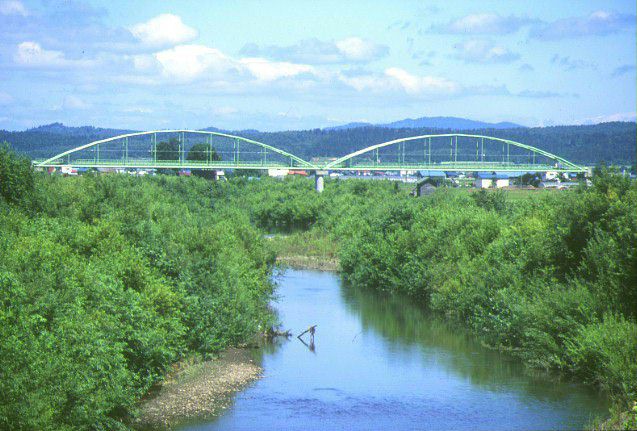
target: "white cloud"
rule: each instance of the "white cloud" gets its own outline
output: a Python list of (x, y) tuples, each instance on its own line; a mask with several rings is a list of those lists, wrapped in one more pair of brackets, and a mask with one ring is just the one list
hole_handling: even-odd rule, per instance
[(47, 65), (62, 65), (65, 61), (63, 52), (43, 49), (37, 42), (26, 41), (19, 44), (17, 52), (14, 57), (14, 60), (19, 64), (36, 66)]
[[(180, 45), (173, 48), (155, 53), (154, 56), (161, 67), (163, 75), (170, 78), (175, 78), (181, 81), (191, 81), (197, 79), (207, 79), (227, 82), (241, 80), (246, 81), (255, 80), (261, 82), (269, 82), (284, 78), (289, 78), (306, 73), (312, 74), (316, 71), (312, 66), (285, 62), (275, 62), (260, 58), (245, 58), (235, 59), (214, 48), (201, 45)], [(145, 58), (140, 58), (135, 66), (142, 70), (147, 67), (149, 60)]]
[(513, 15), (507, 16), (503, 16), (493, 13), (479, 13), (469, 15), (453, 20), (446, 24), (432, 27), (433, 31), (442, 33), (465, 34), (507, 34), (515, 32), (524, 26), (539, 21), (526, 17), (518, 17)]
[(342, 82), (360, 92), (364, 91), (381, 92), (390, 92), (399, 90), (411, 95), (435, 95), (439, 94), (446, 95), (458, 93), (462, 88), (459, 84), (446, 78), (431, 76), (421, 76), (412, 74), (400, 68), (394, 67), (386, 69), (382, 75), (370, 74), (363, 74), (352, 76), (341, 75), (339, 78)]
[(134, 25), (130, 28), (131, 33), (145, 45), (158, 48), (178, 45), (191, 41), (197, 37), (198, 33), (195, 29), (184, 24), (179, 16), (172, 14), (161, 14), (145, 22)]
[(240, 71), (236, 62), (217, 49), (201, 45), (180, 45), (173, 48), (155, 53), (154, 55), (156, 59), (160, 64), (164, 75), (172, 78), (176, 78), (183, 81), (189, 81), (201, 77), (205, 75), (210, 78), (222, 79), (230, 75), (239, 73)]
[(387, 54), (388, 50), (386, 46), (377, 44), (371, 41), (357, 37), (351, 37), (334, 42), (335, 45), (346, 60), (357, 62), (367, 62), (383, 56)]
[(286, 62), (272, 62), (262, 58), (245, 58), (240, 60), (240, 64), (246, 67), (254, 77), (261, 81), (271, 81), (283, 78), (293, 77), (294, 76), (305, 73), (314, 73), (314, 68), (308, 65), (290, 63)]
[(575, 124), (596, 124), (600, 123), (622, 121), (633, 122), (637, 121), (637, 112), (624, 112), (620, 113), (617, 113), (592, 117), (581, 120), (575, 122)]
[(351, 37), (336, 41), (324, 41), (314, 38), (301, 40), (297, 44), (289, 46), (270, 46), (260, 47), (253, 43), (245, 45), (240, 52), (243, 56), (254, 57), (264, 57), (276, 60), (307, 64), (330, 64), (353, 63), (366, 63), (386, 56), (389, 51), (388, 47), (363, 38), (355, 37)]
[(492, 42), (484, 40), (468, 40), (463, 43), (455, 45), (456, 52), (456, 56), (466, 62), (483, 63), (507, 63), (518, 59), (519, 55), (510, 51), (506, 48), (501, 46), (497, 46)]
[(91, 65), (93, 62), (86, 60), (72, 60), (65, 58), (64, 52), (53, 50), (47, 50), (41, 47), (41, 45), (32, 41), (26, 41), (19, 44), (16, 52), (14, 56), (14, 61), (20, 65), (30, 67), (51, 67), (55, 68), (72, 67), (83, 67)]
[(159, 65), (157, 60), (154, 55), (136, 55), (132, 57), (133, 65), (136, 70), (143, 71), (152, 71), (156, 70)]
[(416, 76), (402, 69), (393, 67), (385, 70), (385, 75), (396, 80), (407, 93), (415, 94), (422, 93), (453, 93), (459, 90), (459, 84), (444, 78), (429, 76)]
[(25, 7), (19, 0), (7, 0), (3, 1), (0, 1), (0, 15), (20, 15), (24, 17), (28, 16), (29, 14), (28, 10)]

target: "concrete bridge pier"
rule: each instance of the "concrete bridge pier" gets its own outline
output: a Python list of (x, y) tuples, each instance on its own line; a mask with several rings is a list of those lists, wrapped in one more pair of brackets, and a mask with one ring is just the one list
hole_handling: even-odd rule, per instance
[(315, 170), (315, 189), (318, 193), (322, 193), (322, 192), (324, 188), (324, 176), (328, 174), (328, 172), (326, 171), (317, 170), (316, 172)]

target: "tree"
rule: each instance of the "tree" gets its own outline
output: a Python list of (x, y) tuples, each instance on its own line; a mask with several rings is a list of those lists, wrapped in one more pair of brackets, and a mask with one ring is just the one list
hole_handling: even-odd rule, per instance
[[(187, 160), (194, 161), (220, 161), (221, 157), (212, 146), (211, 144), (201, 143), (197, 143), (191, 147), (187, 155)], [(214, 172), (210, 170), (197, 169), (193, 169), (192, 172), (195, 175), (200, 176), (206, 178), (214, 178)]]
[(27, 157), (19, 156), (9, 148), (9, 143), (0, 144), (0, 196), (10, 203), (18, 203), (33, 193), (34, 189), (34, 180), (33, 171), (30, 160)]
[(168, 142), (163, 141), (158, 143), (156, 149), (156, 156), (157, 160), (166, 161), (175, 161), (179, 160), (179, 149), (180, 145), (179, 140), (175, 138), (171, 138)]
[(220, 161), (221, 157), (212, 146), (211, 144), (198, 143), (192, 146), (187, 155), (187, 160), (196, 161), (209, 161), (207, 160), (216, 161)]
[(539, 187), (539, 186), (541, 182), (539, 177), (535, 174), (529, 173), (524, 173), (519, 179), (519, 183), (522, 185), (530, 185), (534, 187)]

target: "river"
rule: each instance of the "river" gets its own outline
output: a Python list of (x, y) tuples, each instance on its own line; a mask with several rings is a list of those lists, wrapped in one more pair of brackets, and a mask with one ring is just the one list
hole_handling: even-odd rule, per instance
[(362, 430), (469, 429), (473, 430), (520, 429), (582, 429), (595, 416), (607, 417), (609, 403), (605, 396), (589, 387), (524, 367), (518, 359), (483, 347), (474, 336), (429, 314), (402, 297), (388, 296), (344, 286), (336, 273), (289, 269), (279, 279), (277, 309), (284, 327), (298, 334), (311, 325), (317, 325), (313, 349), (294, 337), (255, 351), (255, 357), (264, 369), (264, 377), (236, 396), (230, 407), (219, 417), (208, 422), (187, 426), (182, 430)]

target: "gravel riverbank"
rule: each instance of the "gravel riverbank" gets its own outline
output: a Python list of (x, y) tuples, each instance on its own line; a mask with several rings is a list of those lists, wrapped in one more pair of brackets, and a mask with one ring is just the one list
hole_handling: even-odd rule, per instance
[(172, 429), (179, 424), (209, 417), (217, 414), (225, 408), (229, 406), (232, 401), (232, 395), (243, 389), (262, 375), (262, 368), (254, 362), (248, 349), (229, 348), (217, 359), (185, 366), (169, 375), (161, 387), (140, 404), (140, 416), (135, 422), (134, 427), (141, 430), (158, 429)]

